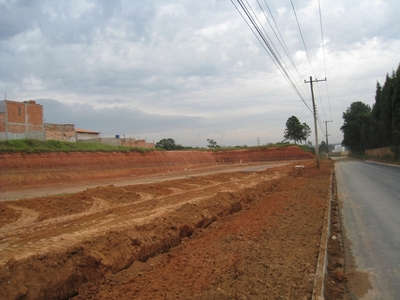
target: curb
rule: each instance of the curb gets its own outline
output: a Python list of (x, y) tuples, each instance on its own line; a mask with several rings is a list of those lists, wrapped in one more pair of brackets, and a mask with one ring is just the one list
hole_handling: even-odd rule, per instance
[(324, 299), (324, 286), (325, 276), (327, 272), (327, 268), (328, 260), (327, 256), (328, 242), (330, 234), (330, 225), (331, 207), (331, 203), (333, 195), (333, 176), (334, 170), (332, 172), (330, 180), (329, 193), (327, 201), (327, 208), (325, 213), (324, 224), (323, 226), (319, 252), (317, 266), (315, 275), (314, 286), (312, 296), (312, 300), (320, 300)]

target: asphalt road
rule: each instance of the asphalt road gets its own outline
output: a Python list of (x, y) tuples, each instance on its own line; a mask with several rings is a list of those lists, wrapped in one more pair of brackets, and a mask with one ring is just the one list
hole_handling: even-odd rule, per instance
[(346, 255), (346, 271), (348, 275), (349, 299), (400, 299), (400, 167), (356, 160), (346, 159), (337, 159), (335, 166), (339, 199), (341, 206), (342, 226), (344, 233), (344, 240)]

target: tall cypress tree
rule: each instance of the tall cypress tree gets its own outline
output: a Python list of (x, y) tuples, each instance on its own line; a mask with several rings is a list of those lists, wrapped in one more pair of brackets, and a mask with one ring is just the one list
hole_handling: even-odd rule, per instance
[(393, 81), (393, 92), (391, 101), (392, 115), (391, 131), (392, 135), (392, 145), (395, 146), (400, 146), (400, 64), (394, 76)]
[(341, 144), (346, 146), (354, 152), (362, 153), (364, 149), (369, 149), (383, 147), (393, 147), (396, 156), (400, 158), (400, 63), (395, 73), (393, 70), (391, 77), (387, 73), (383, 87), (378, 81), (376, 87), (375, 102), (370, 112), (368, 106), (361, 102), (353, 102), (346, 112), (343, 113), (344, 124), (341, 128), (344, 134), (344, 139)]
[(373, 105), (371, 113), (371, 123), (369, 128), (370, 140), (370, 145), (368, 145), (372, 148), (376, 148), (380, 147), (383, 143), (382, 135), (383, 129), (382, 116), (382, 88), (379, 82), (377, 82), (376, 87), (375, 103)]
[(382, 130), (382, 142), (381, 147), (391, 146), (392, 142), (392, 98), (394, 87), (394, 81), (393, 76), (391, 77), (387, 74), (385, 83), (382, 89), (382, 113), (381, 117), (380, 122), (383, 126)]

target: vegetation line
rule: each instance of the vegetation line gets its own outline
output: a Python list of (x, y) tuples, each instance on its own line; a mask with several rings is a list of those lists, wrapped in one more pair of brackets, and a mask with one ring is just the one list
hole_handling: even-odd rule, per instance
[(43, 141), (32, 139), (25, 139), (21, 140), (12, 140), (0, 141), (0, 153), (37, 153), (60, 152), (68, 153), (71, 152), (122, 152), (126, 153), (133, 152), (140, 152), (142, 153), (154, 151), (154, 149), (135, 147), (113, 146), (108, 145), (100, 143), (78, 142), (74, 143), (70, 142), (64, 142), (53, 140)]
[[(286, 143), (272, 144), (250, 147), (245, 145), (243, 146), (229, 147), (199, 148), (185, 147), (168, 149), (158, 148), (154, 149), (137, 147), (116, 146), (112, 146), (100, 143), (76, 142), (77, 143), (67, 142), (63, 142), (54, 140), (42, 141), (31, 139), (24, 139), (22, 140), (12, 140), (0, 141), (0, 154), (9, 153), (40, 153), (61, 152), (65, 153), (74, 152), (120, 152), (124, 153), (137, 152), (143, 153), (156, 151), (181, 150), (212, 151), (222, 151), (246, 149), (265, 149), (271, 147), (285, 147), (290, 146), (293, 144)], [(314, 148), (303, 145), (295, 145), (305, 151), (312, 152), (314, 153)]]

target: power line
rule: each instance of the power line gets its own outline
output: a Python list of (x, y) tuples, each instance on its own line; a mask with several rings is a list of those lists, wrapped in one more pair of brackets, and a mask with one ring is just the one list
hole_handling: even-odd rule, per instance
[(300, 26), (297, 16), (294, 6), (293, 2), (294, 1), (290, 0), (293, 10), (298, 27), (303, 44), (304, 48), (306, 52), (307, 57), (312, 71), (314, 75), (315, 76), (316, 76), (313, 68), (311, 62), (308, 52), (303, 36)]
[[(257, 0), (257, 2), (266, 20), (267, 20), (270, 27), (275, 36), (289, 60), (292, 64), (298, 74), (300, 79), (304, 79), (300, 74), (291, 57), (289, 52), (286, 46), (286, 50), (283, 46), (274, 29), (271, 23), (265, 13), (259, 1)], [(249, 4), (247, 0), (246, 1), (246, 2), (249, 6), (253, 14), (257, 20), (259, 25), (263, 30), (273, 48), (274, 48), (282, 63), (286, 68), (289, 74), (293, 79), (293, 76), (282, 57), (272, 41), (264, 27), (263, 27), (256, 14)], [(305, 94), (301, 95), (306, 98)]]
[[(309, 55), (304, 39), (301, 28), (299, 23), (294, 5), (292, 0), (290, 0), (293, 10), (294, 15), (297, 23), (300, 34), (303, 44), (308, 60), (313, 74), (316, 78), (316, 75), (311, 62)], [(320, 99), (322, 112), (324, 116), (325, 120), (326, 119), (325, 112), (320, 91), (319, 86), (317, 86), (319, 98)], [(321, 27), (321, 31), (322, 29), (322, 21), (320, 21)], [(319, 121), (319, 124), (322, 130), (322, 125)], [(325, 76), (326, 74), (326, 66), (325, 68)]]
[(265, 30), (262, 26), (258, 20), (259, 25), (257, 24), (256, 19), (259, 20), (256, 16), (254, 18), (250, 11), (251, 10), (255, 14), (253, 10), (246, 0), (247, 4), (250, 8), (250, 10), (242, 0), (237, 0), (244, 13), (252, 25), (251, 26), (239, 9), (232, 0), (231, 2), (242, 17), (248, 26), (261, 44), (264, 49), (273, 61), (278, 68), (282, 74), (298, 95), (309, 110), (312, 113), (310, 106), (305, 100), (296, 86), (288, 72), (284, 66), (284, 62), (279, 59), (280, 55), (275, 52), (276, 48), (273, 44), (268, 35), (268, 38), (271, 42), (268, 41), (260, 27), (265, 31)]
[[(302, 76), (294, 63), (287, 46), (276, 22), (270, 9), (266, 1), (267, 0), (263, 0), (268, 10), (272, 20), (279, 34), (279, 38), (271, 23), (269, 19), (265, 13), (263, 8), (259, 1), (260, 0), (256, 0), (267, 21), (277, 40), (278, 41), (289, 60), (296, 71), (301, 81), (305, 80), (303, 76)], [(304, 89), (305, 91), (305, 87), (302, 85)]]
[[(326, 64), (325, 50), (324, 41), (323, 29), (322, 20), (322, 16), (321, 9), (320, 0), (318, 0), (319, 13), (320, 23), (321, 41), (323, 53), (324, 69), (325, 73), (325, 77), (327, 77)], [(330, 115), (331, 120), (332, 118), (332, 116), (330, 104), (330, 99), (329, 94), (328, 83), (326, 83), (326, 88), (328, 104)]]

